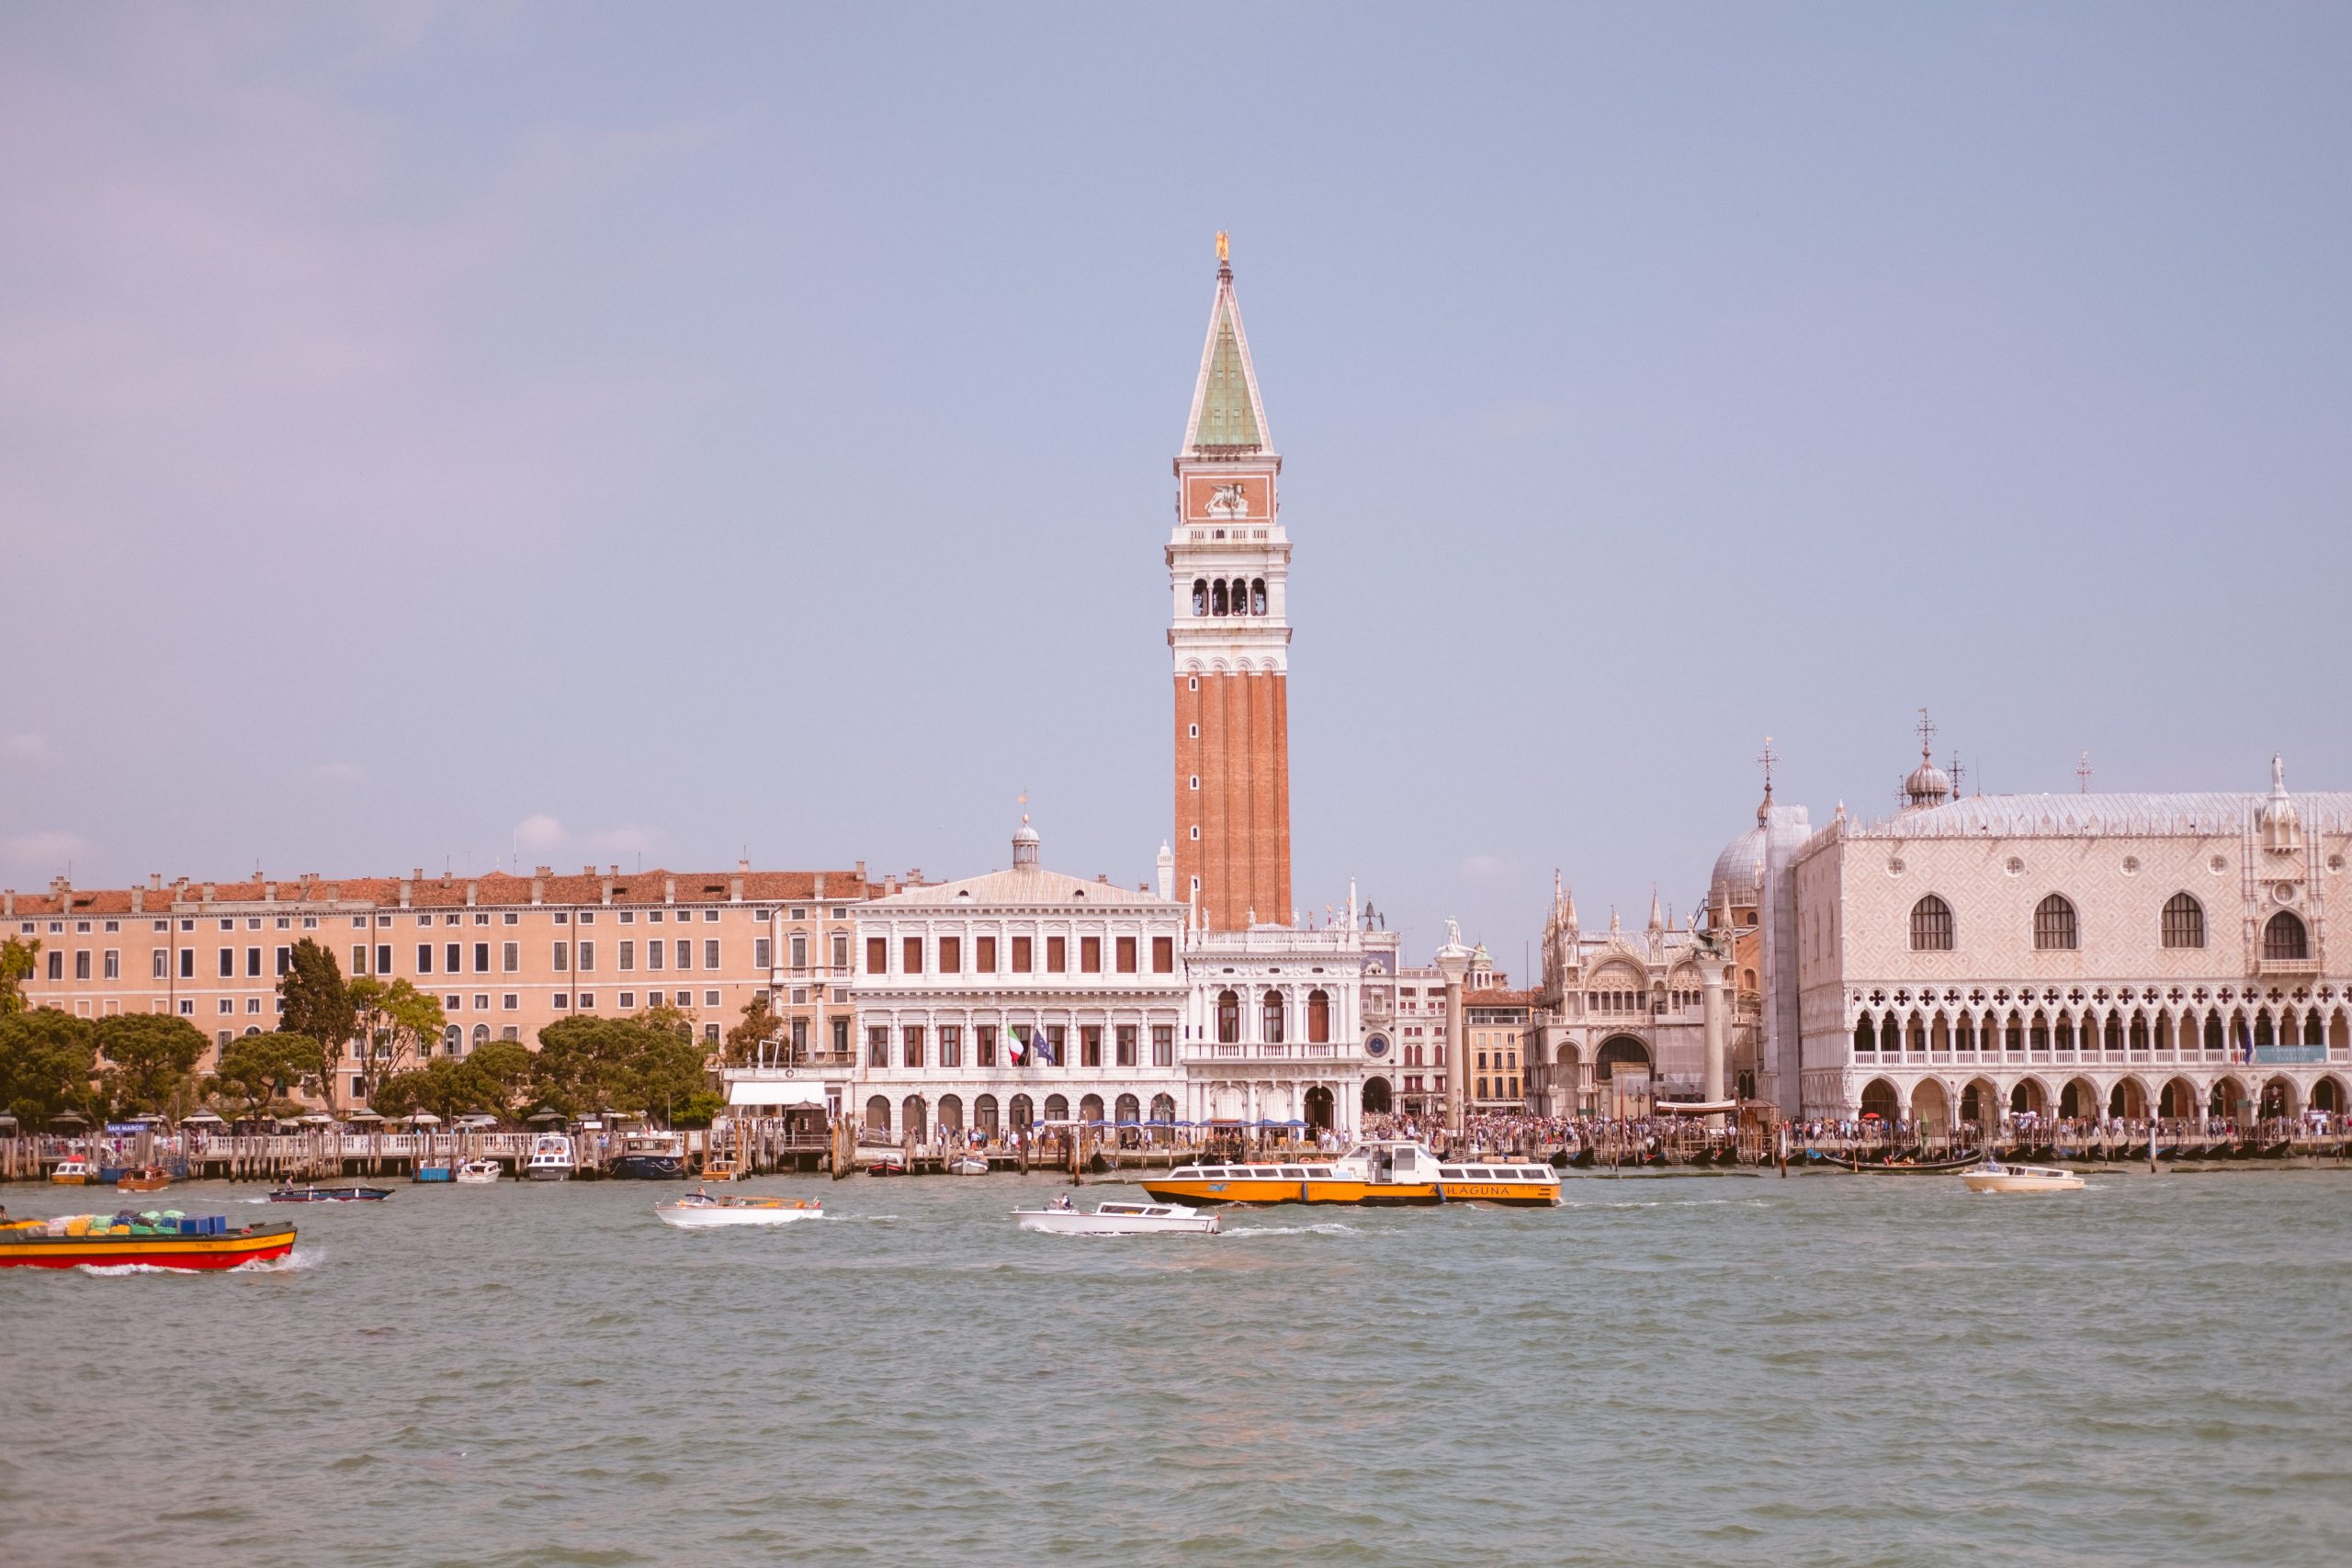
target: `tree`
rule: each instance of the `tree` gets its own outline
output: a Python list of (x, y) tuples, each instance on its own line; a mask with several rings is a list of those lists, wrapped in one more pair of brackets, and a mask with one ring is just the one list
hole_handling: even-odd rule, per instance
[(277, 1032), (239, 1037), (222, 1049), (209, 1087), (229, 1096), (252, 1114), (273, 1101), (288, 1098), (305, 1076), (322, 1075), (328, 1070), (320, 1043), (306, 1036)]
[(474, 1048), (464, 1063), (475, 1078), (480, 1097), (473, 1107), (505, 1118), (513, 1115), (533, 1090), (537, 1072), (535, 1054), (515, 1041), (495, 1040)]
[(540, 1030), (537, 1083), (540, 1098), (556, 1109), (576, 1115), (606, 1108), (669, 1115), (709, 1087), (707, 1048), (694, 1037), (691, 1017), (676, 1009), (650, 1009), (625, 1020), (572, 1018)]
[(334, 952), (306, 937), (292, 947), (288, 972), (279, 979), (280, 1032), (309, 1037), (320, 1043), (327, 1068), (321, 1076), (328, 1110), (334, 1111), (336, 1074), (332, 1070), (358, 1030), (357, 1012)]
[(417, 990), (407, 979), (384, 980), (369, 976), (357, 976), (347, 982), (346, 992), (355, 1015), (355, 1034), (360, 1043), (359, 1074), (362, 1079), (361, 1100), (372, 1101), (372, 1090), (379, 1081), (401, 1070), (403, 1061), (423, 1058), (429, 1042), (438, 1037), (446, 1024), (439, 1000)]
[(0, 1016), (18, 1013), (25, 1010), (20, 983), (32, 976), (40, 944), (38, 939), (27, 940), (10, 938), (0, 942)]
[(42, 1122), (61, 1111), (92, 1107), (96, 1053), (95, 1032), (91, 1023), (51, 1008), (0, 1014), (0, 1106), (28, 1122)]
[(782, 1036), (786, 1020), (774, 1011), (768, 992), (758, 990), (743, 1007), (741, 1021), (726, 1032), (723, 1060), (730, 1067), (754, 1064), (763, 1055), (763, 1048), (776, 1043)]
[(162, 1014), (124, 1014), (99, 1020), (95, 1027), (96, 1044), (109, 1066), (104, 1079), (114, 1104), (133, 1111), (163, 1111), (169, 1109), (209, 1044), (203, 1033), (182, 1018)]

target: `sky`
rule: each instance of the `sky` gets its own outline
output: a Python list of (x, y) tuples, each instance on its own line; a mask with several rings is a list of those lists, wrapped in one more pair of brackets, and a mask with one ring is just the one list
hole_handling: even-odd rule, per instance
[(488, 870), (494, 864), (845, 867), (949, 878), (1004, 865), (1024, 792), (1053, 867), (1142, 881), (1171, 824), (1165, 545), (1178, 447), (1214, 288), (1213, 233), (1227, 229), (1294, 539), (1291, 757), (1296, 901), (1317, 917), (1356, 884), (1421, 958), (1452, 916), (1517, 972), (1561, 871), (1589, 922), (1698, 904), (1718, 849), (1752, 822), (1768, 734), (1782, 802), (1885, 813), (1926, 706), (1975, 791), (2104, 789), (2264, 788), (2277, 750), (2293, 787), (2352, 788), (2346, 594), (2352, 570), (2352, 9), (2324, 5), (1269, 6), (44, 6), (0, 8), (0, 579), (11, 644), (0, 711), (0, 884)]

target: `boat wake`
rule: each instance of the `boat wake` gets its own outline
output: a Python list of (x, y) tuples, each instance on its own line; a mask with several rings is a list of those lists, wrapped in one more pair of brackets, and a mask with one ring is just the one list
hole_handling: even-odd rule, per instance
[(269, 1274), (307, 1271), (322, 1262), (325, 1255), (318, 1249), (302, 1247), (299, 1245), (288, 1254), (274, 1259), (253, 1259), (234, 1266), (225, 1272)]
[(1226, 1228), (1221, 1234), (1227, 1235), (1349, 1235), (1362, 1234), (1357, 1227), (1338, 1222), (1323, 1222), (1297, 1226), (1248, 1226)]

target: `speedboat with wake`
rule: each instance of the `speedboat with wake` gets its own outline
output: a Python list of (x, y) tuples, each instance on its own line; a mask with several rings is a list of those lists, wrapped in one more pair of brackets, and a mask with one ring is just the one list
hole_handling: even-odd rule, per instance
[(782, 1225), (823, 1215), (821, 1201), (811, 1199), (710, 1194), (698, 1186), (695, 1191), (654, 1207), (654, 1213), (666, 1225), (692, 1229)]
[(1141, 1183), (1147, 1195), (1161, 1202), (1325, 1203), (1374, 1206), (1484, 1202), (1518, 1206), (1557, 1206), (1561, 1201), (1561, 1178), (1544, 1163), (1442, 1158), (1417, 1140), (1373, 1140), (1359, 1144), (1339, 1158), (1301, 1159), (1294, 1163), (1256, 1162), (1187, 1166)]
[(1016, 1209), (1011, 1213), (1022, 1230), (1046, 1234), (1125, 1236), (1166, 1234), (1216, 1235), (1220, 1228), (1219, 1216), (1175, 1203), (1105, 1201), (1091, 1213), (1080, 1211), (1063, 1198), (1043, 1209)]
[(1964, 1173), (1962, 1179), (1970, 1190), (1976, 1192), (2048, 1192), (2079, 1190), (2086, 1186), (2081, 1175), (2058, 1168), (2001, 1163), (1988, 1158), (1980, 1168)]
[(163, 1214), (79, 1215), (0, 1225), (0, 1265), (55, 1268), (133, 1264), (173, 1269), (221, 1269), (286, 1256), (295, 1247), (296, 1227), (282, 1222), (229, 1229), (223, 1216), (187, 1217), (174, 1212)]

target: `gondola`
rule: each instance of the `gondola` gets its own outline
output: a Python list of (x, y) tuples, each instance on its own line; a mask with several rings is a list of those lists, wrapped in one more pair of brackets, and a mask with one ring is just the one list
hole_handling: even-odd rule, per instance
[(1549, 1162), (1555, 1169), (1565, 1169), (1569, 1168), (1573, 1161), (1564, 1149), (1555, 1153), (1551, 1157)]
[(1598, 1151), (1590, 1146), (1586, 1146), (1566, 1160), (1566, 1167), (1577, 1169), (1589, 1169), (1594, 1168), (1598, 1162)]
[(2288, 1157), (2292, 1152), (2291, 1140), (2283, 1139), (2260, 1149), (2259, 1158), (2277, 1159)]
[(1859, 1174), (1913, 1175), (1943, 1175), (1972, 1168), (1983, 1162), (1982, 1153), (1971, 1153), (1960, 1157), (1941, 1160), (1907, 1163), (1889, 1162), (1864, 1162), (1858, 1159), (1848, 1162), (1851, 1170)]

